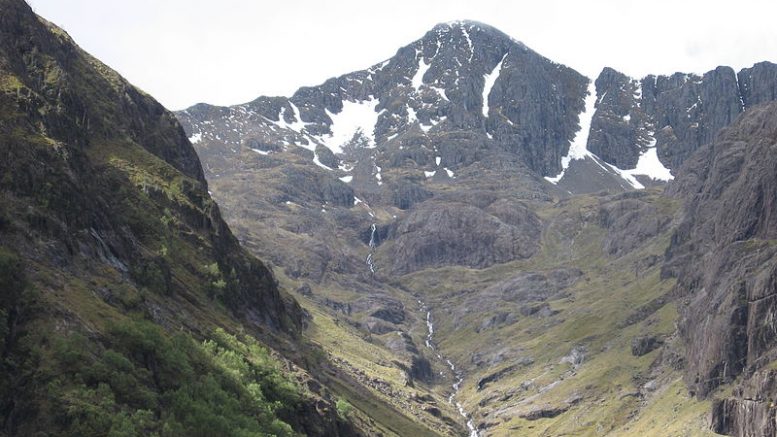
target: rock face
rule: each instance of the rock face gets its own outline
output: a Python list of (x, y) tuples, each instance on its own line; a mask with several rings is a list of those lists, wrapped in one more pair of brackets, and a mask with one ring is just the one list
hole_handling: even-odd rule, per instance
[(724, 130), (716, 140), (693, 155), (681, 171), (681, 177), (671, 187), (671, 194), (688, 199), (684, 221), (675, 232), (664, 269), (665, 274), (677, 276), (676, 292), (687, 303), (681, 310), (680, 331), (687, 343), (687, 381), (698, 396), (706, 396), (716, 387), (743, 374), (743, 387), (737, 396), (717, 405), (713, 421), (720, 429), (737, 436), (765, 435), (749, 425), (764, 415), (763, 401), (773, 394), (773, 384), (758, 371), (777, 358), (777, 351), (774, 347), (777, 332), (770, 322), (777, 312), (775, 285), (777, 278), (777, 251), (772, 242), (777, 234), (777, 178), (774, 171), (777, 167), (774, 146), (777, 142), (777, 104), (770, 103), (749, 109), (736, 123)]
[(632, 355), (637, 356), (642, 356), (647, 354), (651, 352), (661, 346), (662, 340), (653, 336), (640, 336), (633, 339), (631, 346)]
[(670, 76), (648, 76), (640, 80), (630, 78), (610, 68), (605, 68), (596, 80), (598, 100), (588, 144), (588, 149), (607, 162), (621, 168), (634, 168), (637, 164), (639, 156), (651, 147), (656, 147), (660, 161), (669, 169), (678, 169), (695, 150), (712, 141), (719, 130), (727, 126), (746, 108), (774, 99), (777, 82), (777, 65), (764, 62), (736, 73), (730, 67), (719, 67), (701, 75), (676, 73)]
[(496, 210), (487, 208), (483, 210), (471, 205), (451, 203), (425, 202), (411, 213), (397, 228), (394, 249), (392, 270), (398, 273), (406, 273), (426, 267), (450, 265), (461, 265), (480, 268), (532, 255), (537, 250), (540, 231), (540, 223), (538, 218), (522, 204), (516, 203), (505, 215)]
[(741, 386), (735, 390), (735, 398), (721, 399), (714, 401), (713, 405), (711, 429), (719, 434), (747, 437), (770, 436), (777, 434), (777, 417), (775, 410), (774, 398), (777, 393), (777, 381), (774, 370), (764, 370), (755, 373)]
[(668, 229), (671, 221), (670, 217), (660, 213), (655, 205), (647, 203), (641, 200), (644, 196), (644, 192), (627, 192), (607, 199), (603, 199), (599, 211), (599, 225), (609, 230), (605, 240), (604, 249), (609, 255), (620, 256), (626, 254)]

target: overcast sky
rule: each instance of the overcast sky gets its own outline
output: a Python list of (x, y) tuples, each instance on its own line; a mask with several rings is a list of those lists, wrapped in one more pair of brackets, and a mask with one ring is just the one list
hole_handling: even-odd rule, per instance
[(394, 55), (397, 49), (417, 39), (437, 23), (469, 18), (495, 26), (545, 56), (594, 78), (605, 65), (639, 78), (649, 73), (703, 72), (724, 64), (738, 69), (763, 60), (777, 61), (777, 0), (704, 1), (700, 0), (624, 0), (578, 1), (544, 0), (522, 1), (492, 0), (391, 0), (378, 2), (366, 0), (103, 0), (27, 0), (38, 14), (64, 28), (77, 43), (173, 110), (182, 109), (198, 102), (226, 105), (247, 102), (261, 95), (290, 95), (300, 86), (321, 84), (327, 78), (365, 68)]

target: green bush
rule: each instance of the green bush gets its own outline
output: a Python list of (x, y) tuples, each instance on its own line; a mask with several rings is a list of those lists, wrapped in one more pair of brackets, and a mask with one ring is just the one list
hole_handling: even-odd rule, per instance
[(336, 409), (339, 416), (343, 419), (347, 419), (354, 407), (347, 401), (343, 399), (338, 399), (336, 402)]
[(196, 436), (230, 435), (239, 436), (296, 436), (291, 427), (279, 418), (281, 414), (289, 414), (296, 410), (300, 401), (300, 389), (285, 377), (268, 351), (252, 339), (241, 340), (221, 330), (214, 333), (213, 338), (200, 343), (183, 334), (171, 336), (156, 325), (146, 320), (130, 320), (111, 326), (104, 348), (77, 333), (53, 340), (51, 349), (54, 361), (51, 371), (54, 377), (47, 387), (50, 404), (56, 406), (52, 420), (60, 435), (97, 435), (122, 436), (144, 435), (175, 436), (181, 435)]

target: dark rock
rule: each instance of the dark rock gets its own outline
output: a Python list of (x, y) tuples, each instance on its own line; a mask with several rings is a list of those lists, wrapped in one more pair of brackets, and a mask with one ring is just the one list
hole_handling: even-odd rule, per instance
[(434, 379), (435, 375), (433, 369), (429, 360), (423, 357), (413, 356), (412, 361), (411, 367), (409, 373), (412, 379), (421, 381), (428, 384), (432, 383)]
[(744, 106), (748, 108), (764, 103), (777, 100), (777, 64), (769, 62), (760, 62), (749, 68), (742, 69), (738, 74), (738, 82)]
[(638, 336), (633, 339), (631, 345), (631, 349), (632, 355), (637, 356), (642, 356), (647, 354), (660, 347), (664, 341), (654, 336)]
[(368, 331), (373, 334), (381, 335), (394, 332), (398, 329), (392, 324), (387, 323), (382, 320), (378, 319), (371, 318), (366, 321), (365, 325)]
[(604, 241), (604, 249), (607, 254), (614, 256), (621, 256), (634, 250), (640, 246), (668, 229), (672, 216), (667, 212), (662, 212), (653, 204), (640, 199), (617, 196), (610, 198), (603, 199), (600, 204), (599, 215), (599, 222), (601, 226), (607, 229), (608, 233)]
[(442, 413), (439, 408), (430, 406), (426, 406), (428, 407), (424, 407), (424, 411), (425, 411), (435, 417), (442, 417)]
[(305, 283), (303, 285), (296, 289), (296, 292), (304, 296), (308, 296), (308, 297), (313, 295), (313, 293), (312, 289), (309, 284)]
[[(558, 297), (566, 289), (571, 286), (582, 276), (582, 271), (575, 269), (558, 269), (547, 272), (523, 272), (487, 288), (484, 293), (494, 293), (500, 295), (501, 299), (505, 301), (520, 303), (542, 302), (552, 297)], [(532, 310), (529, 306), (521, 312), (525, 315), (532, 315), (542, 308), (537, 306)]]
[(283, 168), (283, 173), (286, 178), (282, 187), (286, 195), (293, 199), (303, 199), (308, 202), (319, 205), (326, 203), (330, 203), (340, 206), (352, 206), (354, 201), (354, 193), (352, 188), (348, 184), (344, 183), (336, 178), (330, 173), (319, 169), (309, 169), (297, 166), (288, 166)]
[(405, 210), (410, 208), (414, 205), (432, 197), (432, 193), (418, 185), (407, 181), (399, 181), (393, 189), (393, 197), (392, 202), (397, 208)]
[(543, 407), (537, 407), (533, 409), (526, 413), (520, 414), (519, 417), (530, 421), (546, 418), (551, 418), (556, 417), (562, 414), (568, 410), (570, 406), (561, 406), (557, 407), (545, 406)]
[(477, 390), (480, 391), (485, 388), (487, 384), (495, 382), (499, 380), (505, 376), (509, 374), (518, 368), (518, 365), (511, 365), (491, 374), (488, 375), (478, 380), (477, 385)]
[(334, 169), (338, 168), (339, 164), (339, 160), (331, 150), (323, 146), (317, 145), (315, 151), (317, 156), (320, 162), (330, 168)]
[(399, 307), (389, 307), (380, 309), (370, 314), (373, 317), (377, 318), (396, 324), (402, 323), (405, 319), (405, 314), (403, 308)]
[(337, 312), (339, 312), (345, 315), (351, 315), (352, 311), (351, 304), (347, 303), (340, 302), (329, 298), (324, 298), (319, 301), (324, 306), (330, 308)]
[(717, 433), (727, 435), (739, 437), (749, 437), (772, 436), (777, 435), (777, 410), (774, 399), (777, 394), (777, 381), (774, 370), (756, 372), (742, 387), (735, 391), (735, 397), (713, 400), (711, 419), (711, 430)]

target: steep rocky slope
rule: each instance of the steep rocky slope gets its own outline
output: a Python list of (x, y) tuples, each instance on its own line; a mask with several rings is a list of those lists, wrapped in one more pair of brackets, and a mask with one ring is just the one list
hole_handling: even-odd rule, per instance
[[(352, 413), (295, 361), (304, 365), (317, 350), (302, 343), (301, 331), (309, 319), (294, 299), (280, 289), (269, 268), (240, 247), (210, 196), (198, 157), (173, 114), (81, 49), (60, 29), (36, 16), (22, 0), (0, 0), (0, 285), (0, 435), (328, 435), (362, 435), (381, 432), (381, 426)], [(386, 412), (387, 423), (401, 414)]]
[(775, 311), (775, 276), (777, 269), (774, 244), (777, 227), (775, 220), (775, 201), (777, 195), (775, 149), (777, 142), (777, 104), (770, 103), (751, 108), (734, 124), (722, 132), (717, 139), (694, 154), (685, 165), (671, 191), (674, 196), (688, 199), (683, 222), (673, 236), (664, 273), (679, 278), (674, 292), (682, 299), (680, 331), (687, 345), (688, 355), (687, 383), (699, 397), (706, 397), (723, 384), (737, 380), (736, 390), (716, 405), (712, 417), (714, 429), (725, 434), (740, 436), (776, 435), (773, 402), (775, 394), (773, 362), (777, 359), (775, 344), (777, 334), (773, 322)]

